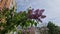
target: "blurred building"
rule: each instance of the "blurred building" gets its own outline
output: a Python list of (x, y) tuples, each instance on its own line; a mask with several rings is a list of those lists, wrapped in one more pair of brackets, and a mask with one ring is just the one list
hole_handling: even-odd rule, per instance
[(16, 6), (16, 4), (15, 0), (0, 0), (0, 10), (1, 10), (5, 7), (9, 9), (10, 9), (14, 6)]
[(46, 27), (40, 27), (42, 28), (38, 27), (29, 27), (31, 28), (24, 29), (22, 30), (22, 34), (48, 34), (48, 30), (50, 30)]

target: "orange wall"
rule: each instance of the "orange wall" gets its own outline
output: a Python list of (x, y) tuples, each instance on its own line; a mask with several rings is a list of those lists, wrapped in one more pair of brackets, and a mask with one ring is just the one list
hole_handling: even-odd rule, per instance
[(2, 2), (0, 4), (0, 8), (3, 8), (4, 6), (4, 4), (6, 0), (2, 0)]
[(6, 8), (9, 8), (11, 0), (8, 0), (6, 3)]
[(9, 8), (11, 0), (2, 0), (2, 2), (0, 4), (0, 9), (2, 9), (4, 7)]

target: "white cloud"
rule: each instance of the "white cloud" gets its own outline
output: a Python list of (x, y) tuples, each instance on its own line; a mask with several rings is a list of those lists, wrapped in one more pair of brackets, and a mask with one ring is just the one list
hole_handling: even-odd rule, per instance
[(60, 20), (59, 22), (60, 18), (60, 0), (48, 0), (47, 3), (48, 8), (49, 7), (47, 11), (48, 11), (47, 14), (48, 18), (46, 19), (49, 19), (50, 21), (50, 19), (55, 22), (55, 24), (59, 25), (60, 27), (60, 22), (59, 24)]
[[(56, 22), (55, 24), (60, 25), (59, 21), (60, 23), (59, 19), (60, 21), (60, 0), (18, 0), (18, 5), (20, 5), (23, 7), (21, 8), (27, 8), (29, 6), (33, 6), (31, 7), (37, 9), (37, 8), (41, 9), (39, 8), (43, 9), (42, 8), (46, 10), (44, 14), (48, 15), (47, 16), (45, 20), (43, 21), (49, 21), (50, 20)], [(26, 6), (27, 7), (24, 7), (22, 6)], [(20, 10), (20, 9), (19, 8), (19, 10)], [(57, 22), (58, 22), (58, 23), (57, 24)]]

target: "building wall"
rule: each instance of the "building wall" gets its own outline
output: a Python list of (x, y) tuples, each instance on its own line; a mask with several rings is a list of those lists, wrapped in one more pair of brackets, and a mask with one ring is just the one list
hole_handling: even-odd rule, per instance
[(9, 8), (11, 1), (12, 0), (6, 0), (6, 8)]
[(10, 8), (10, 9), (14, 7), (16, 10), (16, 1), (15, 0), (11, 0), (9, 8)]
[(6, 0), (1, 0), (0, 3), (0, 9), (2, 9), (4, 7)]
[(0, 10), (4, 8), (5, 7), (11, 9), (9, 8), (13, 7), (14, 4), (15, 6), (15, 0), (1, 0), (0, 5)]
[(38, 30), (36, 27), (35, 32), (35, 34), (40, 34), (39, 28)]

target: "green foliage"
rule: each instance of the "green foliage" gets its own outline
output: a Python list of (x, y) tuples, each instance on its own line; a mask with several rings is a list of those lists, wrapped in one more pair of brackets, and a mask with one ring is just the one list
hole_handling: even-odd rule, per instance
[(60, 34), (60, 30), (59, 27), (54, 24), (50, 21), (48, 22), (48, 26), (47, 26), (49, 30), (48, 29), (49, 34)]
[[(12, 20), (12, 15), (11, 12), (13, 12), (13, 10), (12, 9), (10, 10), (5, 8), (1, 11), (1, 14), (0, 14), (1, 16), (0, 16), (0, 28), (1, 28), (0, 30), (2, 31), (0, 31), (0, 34), (4, 34), (7, 33), (8, 31), (11, 31), (12, 29), (14, 29), (14, 25), (13, 24), (14, 24)], [(12, 10), (12, 11), (11, 10)], [(2, 28), (3, 27), (3, 28)], [(2, 30), (1, 29), (2, 29)]]
[(22, 34), (22, 33), (21, 29), (19, 32), (18, 30), (18, 34)]
[[(0, 10), (0, 26), (1, 30), (0, 28), (0, 34), (4, 34), (16, 29), (15, 26), (16, 28), (19, 24), (23, 29), (23, 27), (27, 27), (31, 25), (29, 24), (33, 25), (33, 24), (37, 25), (37, 23), (33, 21), (32, 20), (27, 18), (26, 11), (24, 11), (21, 13), (14, 12), (14, 8), (10, 9), (8, 9), (4, 8), (1, 12)], [(2, 27), (3, 27), (3, 28), (2, 29)]]

